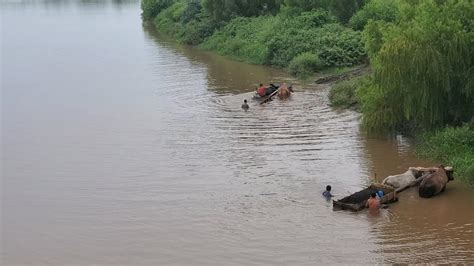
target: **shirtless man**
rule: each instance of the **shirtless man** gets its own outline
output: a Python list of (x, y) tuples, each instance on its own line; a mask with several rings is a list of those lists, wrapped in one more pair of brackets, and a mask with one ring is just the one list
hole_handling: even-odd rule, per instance
[(367, 208), (368, 206), (369, 210), (378, 210), (380, 206), (380, 201), (377, 197), (376, 199), (376, 193), (371, 193), (370, 197), (367, 201), (366, 206)]

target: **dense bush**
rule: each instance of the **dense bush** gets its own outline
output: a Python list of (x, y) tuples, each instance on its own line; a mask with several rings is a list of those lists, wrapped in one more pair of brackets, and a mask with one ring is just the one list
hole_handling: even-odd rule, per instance
[(221, 54), (238, 58), (253, 63), (268, 64), (285, 67), (297, 56), (303, 53), (309, 53), (318, 54), (322, 64), (326, 67), (335, 66), (349, 66), (359, 63), (365, 54), (360, 33), (334, 23), (334, 19), (327, 11), (319, 10), (310, 12), (303, 12), (298, 16), (290, 18), (282, 16), (262, 16), (254, 18), (237, 18), (231, 21), (224, 27), (204, 42), (203, 47), (209, 49), (217, 51)]
[(397, 20), (399, 16), (399, 9), (398, 0), (371, 0), (360, 10), (350, 19), (350, 24), (353, 29), (359, 30), (363, 30), (366, 24), (371, 20), (375, 21), (380, 20), (388, 22), (393, 22)]
[(167, 8), (172, 5), (175, 1), (176, 0), (142, 0), (141, 2), (142, 14), (143, 18), (148, 20), (149, 19), (153, 19), (163, 10)]
[(177, 36), (178, 40), (186, 44), (196, 45), (201, 44), (204, 40), (212, 35), (216, 29), (220, 27), (219, 23), (207, 17), (200, 17), (197, 19), (192, 20), (188, 23), (183, 25)]
[(173, 4), (169, 7), (165, 9), (157, 15), (154, 21), (155, 25), (159, 28), (161, 32), (174, 36), (178, 35), (182, 28), (182, 17), (187, 6), (184, 1), (178, 1)]
[[(331, 0), (312, 1), (300, 0), (262, 0), (252, 1), (216, 0), (142, 0), (143, 14), (149, 16), (159, 11), (154, 20), (156, 26), (161, 32), (171, 35), (181, 42), (197, 45), (202, 43), (201, 47), (216, 51), (221, 54), (252, 63), (273, 65), (281, 67), (288, 67), (291, 62), (291, 71), (300, 75), (307, 75), (312, 71), (326, 67), (340, 67), (358, 64), (365, 56), (361, 33), (338, 24), (336, 19), (329, 10)], [(285, 2), (283, 6), (283, 12), (275, 15), (280, 9), (281, 2)], [(290, 15), (290, 9), (297, 12)], [(308, 54), (318, 55), (316, 59)], [(233, 18), (229, 22), (224, 21)], [(356, 2), (360, 0), (349, 0)], [(313, 9), (317, 7), (323, 9)]]
[(237, 59), (257, 64), (264, 64), (268, 63), (268, 50), (264, 42), (265, 36), (272, 34), (271, 31), (275, 18), (272, 16), (259, 16), (261, 17), (247, 18), (240, 17), (233, 20), (223, 28), (215, 33), (203, 43), (202, 47), (208, 49), (217, 51), (220, 54), (230, 56)]
[(438, 161), (443, 164), (453, 166), (455, 170), (455, 176), (466, 182), (474, 189), (474, 131), (471, 123), (471, 126), (467, 125), (457, 128), (449, 127), (439, 131), (426, 133), (421, 136), (421, 143), (418, 148), (418, 152), (420, 155), (428, 157)]
[(311, 74), (312, 74), (317, 71), (323, 69), (324, 65), (323, 61), (320, 59), (319, 55), (307, 52), (299, 55), (293, 58), (290, 63), (289, 66), (290, 73), (302, 77), (306, 77)]
[(180, 0), (175, 2), (170, 6), (163, 10), (155, 17), (154, 22), (158, 29), (162, 32), (172, 36), (182, 43), (197, 45), (201, 43), (208, 37), (212, 35), (215, 29), (219, 28), (221, 24), (211, 19), (203, 13), (202, 7), (199, 0)]
[(294, 9), (295, 11), (299, 11), (300, 13), (304, 11), (310, 11), (314, 9), (321, 9), (328, 10), (329, 6), (330, 0), (285, 0), (284, 2), (285, 6)]
[(364, 0), (331, 0), (329, 6), (329, 10), (330, 10), (332, 14), (336, 16), (339, 22), (344, 23), (344, 24), (348, 22), (352, 16), (354, 14), (363, 6), (364, 2)]
[(355, 106), (359, 103), (356, 97), (356, 89), (357, 87), (355, 81), (351, 80), (349, 81), (343, 81), (336, 84), (331, 88), (329, 95), (329, 99), (333, 107), (346, 108), (350, 108)]
[(343, 23), (347, 23), (353, 14), (363, 6), (365, 0), (284, 0), (284, 8), (285, 12), (289, 13), (294, 15), (306, 11), (310, 11), (320, 9), (328, 11), (336, 17), (338, 21)]
[(249, 17), (261, 15), (271, 14), (275, 14), (279, 11), (282, 0), (252, 0), (248, 1), (236, 0), (202, 0), (202, 4), (206, 11), (211, 17), (213, 20), (220, 21), (228, 21), (236, 17)]

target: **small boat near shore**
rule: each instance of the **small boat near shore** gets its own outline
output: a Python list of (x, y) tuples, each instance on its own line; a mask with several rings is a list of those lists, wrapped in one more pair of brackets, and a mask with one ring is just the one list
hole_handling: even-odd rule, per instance
[(263, 104), (272, 100), (275, 95), (277, 95), (281, 98), (280, 94), (278, 94), (281, 88), (287, 88), (287, 92), (286, 99), (290, 96), (293, 91), (292, 86), (287, 87), (285, 83), (281, 84), (283, 85), (277, 84), (275, 84), (271, 83), (270, 85), (266, 87), (266, 95), (264, 96), (260, 96), (259, 94), (255, 93), (253, 97), (253, 99), (260, 101), (260, 104)]

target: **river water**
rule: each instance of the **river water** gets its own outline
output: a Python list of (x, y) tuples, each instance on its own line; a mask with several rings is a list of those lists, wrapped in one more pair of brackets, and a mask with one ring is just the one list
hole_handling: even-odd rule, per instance
[[(404, 172), (409, 166), (429, 166), (437, 163), (415, 159), (408, 139), (402, 137), (386, 140), (366, 137), (359, 129), (359, 115), (351, 111), (337, 111), (328, 106), (327, 87), (295, 80), (280, 70), (236, 62), (194, 48), (177, 45), (147, 27), (142, 26), (138, 1), (85, 1), (3, 1), (1, 5), (2, 27), (1, 45), (2, 103), (2, 130), (1, 261), (3, 265), (24, 264), (114, 264), (150, 265), (155, 264), (280, 264), (451, 263), (474, 263), (474, 195), (457, 180), (449, 184), (445, 193), (432, 199), (419, 199), (415, 189), (401, 193), (399, 202), (375, 216), (364, 211), (359, 213), (335, 212), (321, 194), (327, 184), (331, 184), (335, 195), (341, 197), (367, 186), (376, 173), (379, 180), (388, 175)], [(251, 99), (252, 91), (259, 82), (284, 81), (294, 83), (296, 91), (289, 101), (275, 101), (261, 106)], [(246, 113), (239, 108), (244, 98), (250, 101), (250, 110)]]

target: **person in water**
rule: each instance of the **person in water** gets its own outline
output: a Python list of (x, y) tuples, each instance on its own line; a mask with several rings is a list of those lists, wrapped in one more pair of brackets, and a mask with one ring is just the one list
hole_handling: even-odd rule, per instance
[(370, 197), (367, 201), (365, 206), (369, 208), (369, 210), (378, 210), (380, 206), (380, 199), (377, 198), (375, 192), (374, 192), (372, 193), (371, 193)]
[(328, 185), (327, 184), (326, 189), (322, 194), (324, 197), (329, 198), (333, 197), (333, 196), (330, 191), (331, 191), (331, 187), (332, 186)]
[(249, 109), (249, 104), (248, 106), (247, 101), (248, 100), (244, 99), (244, 102), (241, 107), (243, 109), (246, 111)]
[(264, 84), (260, 84), (258, 88), (257, 89), (257, 93), (260, 97), (264, 97), (266, 94), (266, 92), (267, 90), (265, 86), (262, 85)]

